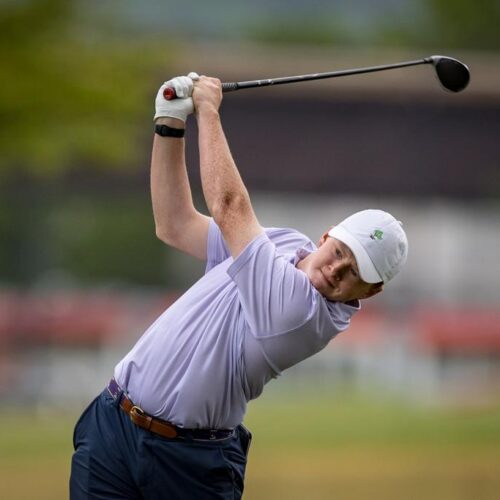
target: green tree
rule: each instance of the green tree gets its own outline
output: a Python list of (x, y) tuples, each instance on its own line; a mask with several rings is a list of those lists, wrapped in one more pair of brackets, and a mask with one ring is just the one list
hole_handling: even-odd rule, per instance
[(462, 48), (486, 50), (500, 50), (500, 0), (479, 0), (472, 2), (465, 0), (427, 0), (431, 16), (432, 33), (434, 42), (450, 48)]
[(479, 0), (475, 2), (464, 0), (425, 0), (419, 12), (410, 22), (402, 23), (383, 22), (378, 29), (377, 42), (382, 45), (431, 49), (469, 49), (485, 51), (496, 51), (500, 49), (500, 38), (499, 34), (500, 18), (500, 0)]
[(2, 61), (2, 83), (0, 89), (0, 177), (12, 170), (27, 170), (42, 175), (57, 174), (75, 164), (94, 166), (115, 167), (129, 166), (138, 158), (137, 141), (145, 119), (149, 121), (151, 113), (151, 95), (154, 91), (147, 75), (159, 67), (168, 65), (168, 58), (158, 52), (152, 40), (117, 35), (110, 26), (86, 23), (84, 15), (78, 11), (78, 2), (63, 0), (34, 0), (4, 5), (0, 12), (0, 57)]

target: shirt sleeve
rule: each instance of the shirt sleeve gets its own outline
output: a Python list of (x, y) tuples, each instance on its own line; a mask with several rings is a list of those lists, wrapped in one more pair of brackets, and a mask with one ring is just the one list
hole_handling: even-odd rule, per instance
[(229, 249), (223, 237), (221, 230), (215, 222), (213, 218), (210, 218), (207, 243), (207, 262), (205, 272), (206, 273), (214, 267), (231, 256)]
[(249, 243), (243, 251), (228, 268), (227, 272), (237, 286), (240, 300), (247, 321), (254, 336), (258, 338), (282, 334), (298, 328), (310, 319), (317, 307), (318, 296), (313, 290), (309, 280), (305, 273), (295, 267), (289, 259), (279, 253), (277, 249), (266, 234), (261, 234)]

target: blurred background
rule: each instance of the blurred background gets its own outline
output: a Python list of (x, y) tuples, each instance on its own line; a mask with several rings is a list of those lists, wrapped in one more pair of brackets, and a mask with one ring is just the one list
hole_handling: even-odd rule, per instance
[[(463, 60), (471, 70), (471, 85), (461, 94), (444, 93), (429, 66), (227, 94), (221, 112), (232, 150), (263, 226), (293, 226), (317, 241), (323, 230), (353, 212), (370, 207), (386, 209), (402, 220), (411, 242), (408, 265), (383, 294), (365, 302), (349, 331), (338, 336), (325, 351), (270, 383), (262, 398), (251, 404), (246, 421), (255, 437), (247, 471), (246, 498), (330, 499), (494, 499), (500, 489), (500, 236), (500, 2), (455, 0), (305, 1), (256, 0), (247, 4), (222, 0), (208, 2), (129, 1), (0, 0), (0, 482), (6, 499), (67, 499), (72, 427), (81, 410), (107, 383), (115, 365), (140, 336), (146, 327), (203, 273), (203, 265), (168, 248), (155, 238), (149, 195), (149, 170), (154, 95), (164, 79), (193, 70), (232, 82), (389, 63), (443, 54)], [(196, 205), (204, 211), (199, 180), (195, 120), (188, 123), (187, 154)]]

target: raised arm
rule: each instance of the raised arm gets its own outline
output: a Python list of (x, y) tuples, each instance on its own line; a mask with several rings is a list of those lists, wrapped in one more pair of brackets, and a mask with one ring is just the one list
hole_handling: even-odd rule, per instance
[[(163, 137), (155, 133), (153, 144), (151, 166), (151, 195), (156, 231), (156, 235), (165, 243), (202, 260), (206, 259), (209, 218), (196, 210), (193, 203), (186, 167), (185, 156), (185, 142), (184, 138), (168, 136)], [(164, 85), (159, 90), (156, 101), (155, 123), (179, 130), (184, 130), (187, 117), (193, 110), (192, 100), (189, 96), (192, 89), (192, 81), (187, 77), (181, 77), (172, 81), (168, 85), (177, 84), (177, 94), (188, 96), (169, 102), (162, 97)]]
[(210, 213), (221, 230), (227, 244), (233, 257), (238, 256), (248, 243), (263, 231), (254, 212), (248, 192), (241, 178), (231, 154), (222, 126), (218, 110), (222, 99), (221, 85), (219, 80), (202, 76), (195, 84), (193, 99), (196, 111), (199, 133), (200, 168), (203, 191), (206, 203)]

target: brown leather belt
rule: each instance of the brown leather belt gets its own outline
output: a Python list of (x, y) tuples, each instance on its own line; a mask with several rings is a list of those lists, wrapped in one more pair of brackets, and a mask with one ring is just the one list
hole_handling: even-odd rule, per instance
[(107, 387), (108, 392), (115, 400), (119, 399), (119, 406), (129, 417), (134, 424), (142, 428), (167, 438), (189, 438), (199, 440), (215, 440), (226, 439), (234, 434), (234, 429), (190, 429), (179, 427), (166, 421), (160, 419), (149, 415), (136, 405), (127, 397), (113, 377)]

